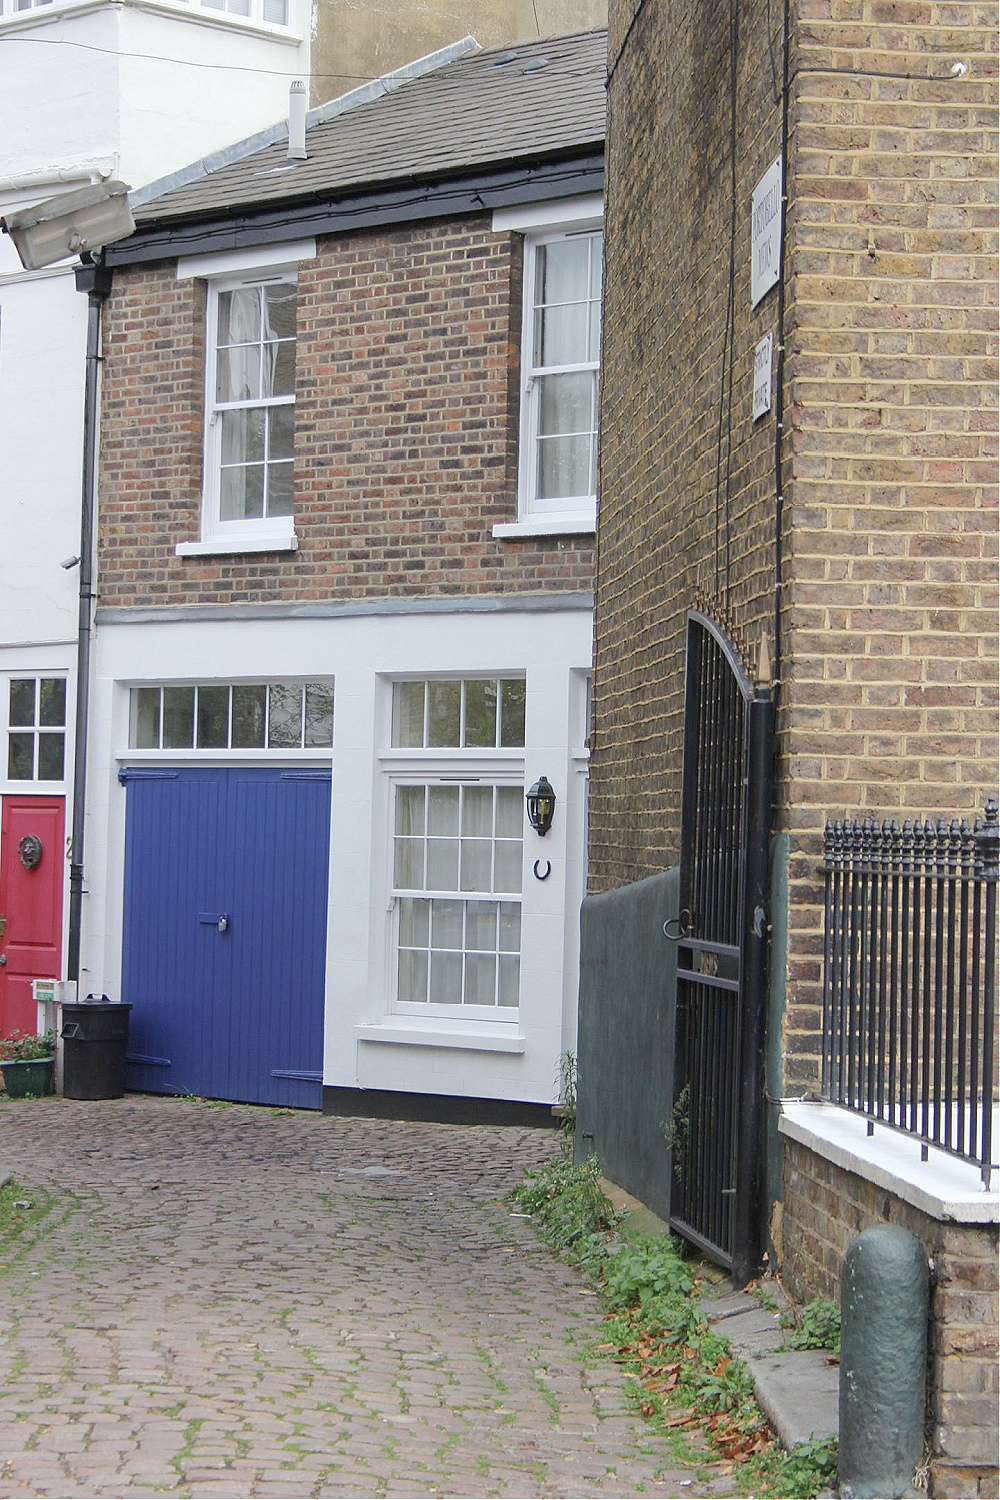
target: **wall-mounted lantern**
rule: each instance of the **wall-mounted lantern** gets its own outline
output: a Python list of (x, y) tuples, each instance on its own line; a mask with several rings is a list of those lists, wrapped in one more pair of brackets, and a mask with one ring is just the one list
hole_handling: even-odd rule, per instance
[(527, 813), (531, 826), (540, 836), (544, 836), (551, 828), (556, 800), (556, 794), (549, 780), (543, 775), (531, 787), (526, 796)]

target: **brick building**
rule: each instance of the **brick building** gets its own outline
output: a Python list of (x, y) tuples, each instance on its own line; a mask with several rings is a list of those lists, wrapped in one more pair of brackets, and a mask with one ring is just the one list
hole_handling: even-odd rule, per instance
[[(199, 164), (141, 194), (136, 235), (105, 252), (112, 279), (105, 317), (91, 819), (108, 834), (89, 875), (87, 984), (133, 1004), (129, 1076), (134, 1087), (336, 1109), (421, 1108), (458, 1116), (488, 1100), (502, 1113), (547, 1110), (559, 1093), (559, 1057), (574, 1042), (578, 906), (583, 889), (601, 271), (605, 32), (488, 52), (469, 39), (310, 114), (303, 161), (280, 145), (233, 147), (214, 172)], [(544, 775), (556, 790), (554, 821), (544, 839), (526, 821), (525, 789)]]
[[(718, 628), (747, 678), (776, 708), (769, 907), (770, 969), (763, 1076), (766, 1102), (757, 1170), (770, 1249), (798, 1297), (837, 1296), (845, 1247), (858, 1231), (885, 1218), (915, 1230), (935, 1262), (929, 1438), (935, 1494), (993, 1493), (996, 1482), (996, 1188), (984, 1193), (976, 1168), (881, 1129), (868, 1139), (864, 1118), (817, 1102), (823, 1049), (823, 843), (826, 818), (974, 818), (997, 788), (996, 472), (995, 7), (815, 0), (793, 7), (619, 1), (610, 11), (605, 326), (590, 824), (590, 899), (584, 916), (580, 1127), (619, 1181), (670, 1212), (669, 1144), (678, 1145), (677, 1098), (654, 1051), (668, 1044), (672, 968), (686, 921), (668, 871), (680, 863), (686, 648), (692, 611)], [(773, 285), (755, 286), (754, 208), (767, 220), (767, 172), (783, 159), (783, 260)]]

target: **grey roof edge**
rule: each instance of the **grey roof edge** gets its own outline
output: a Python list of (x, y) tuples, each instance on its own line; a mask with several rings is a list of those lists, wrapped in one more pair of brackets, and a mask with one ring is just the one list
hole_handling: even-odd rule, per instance
[(355, 617), (460, 614), (575, 612), (593, 610), (594, 596), (588, 591), (542, 594), (466, 595), (403, 598), (389, 597), (343, 601), (335, 600), (272, 604), (216, 604), (183, 606), (99, 607), (97, 611), (98, 626), (118, 625), (262, 620), (331, 619)]
[(363, 194), (331, 203), (307, 201), (235, 217), (230, 214), (153, 223), (105, 249), (105, 265), (116, 268), (191, 255), (255, 247), (393, 223), (415, 223), (427, 219), (490, 212), (495, 208), (603, 191), (603, 145), (597, 151), (528, 164), (498, 173), (493, 171), (422, 187), (415, 199), (413, 186)]
[[(396, 91), (405, 84), (447, 65), (470, 53), (482, 50), (481, 44), (469, 33), (460, 40), (386, 73), (310, 111), (306, 118), (306, 128), (334, 118), (362, 105)], [(202, 179), (223, 167), (231, 165), (282, 139), (288, 131), (288, 119), (281, 119), (275, 124), (160, 178), (129, 194), (132, 208), (140, 208), (168, 193)]]

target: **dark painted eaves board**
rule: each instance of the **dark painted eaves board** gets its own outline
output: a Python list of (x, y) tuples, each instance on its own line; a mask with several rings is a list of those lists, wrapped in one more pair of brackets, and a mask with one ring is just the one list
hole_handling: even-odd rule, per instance
[(104, 262), (111, 267), (153, 262), (178, 256), (241, 249), (379, 226), (488, 212), (496, 208), (601, 192), (603, 188), (603, 151), (554, 163), (539, 162), (521, 168), (474, 174), (459, 181), (418, 185), (380, 192), (346, 196), (333, 201), (264, 205), (257, 210), (140, 227), (129, 239), (107, 247)]
[(298, 206), (398, 193), (405, 185), (469, 181), (495, 170), (602, 152), (605, 132), (606, 32), (598, 30), (501, 49), (478, 51), (401, 85), (397, 90), (312, 126), (307, 133), (308, 160), (288, 163), (283, 140), (147, 202), (137, 212), (138, 238), (182, 222), (246, 215), (256, 219), (279, 205)]

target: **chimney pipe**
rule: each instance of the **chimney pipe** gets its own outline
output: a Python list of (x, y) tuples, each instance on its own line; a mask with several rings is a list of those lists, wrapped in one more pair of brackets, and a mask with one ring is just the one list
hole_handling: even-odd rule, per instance
[(288, 149), (287, 154), (288, 160), (306, 160), (307, 156), (305, 141), (306, 123), (306, 87), (304, 82), (297, 80), (291, 83), (289, 93)]

